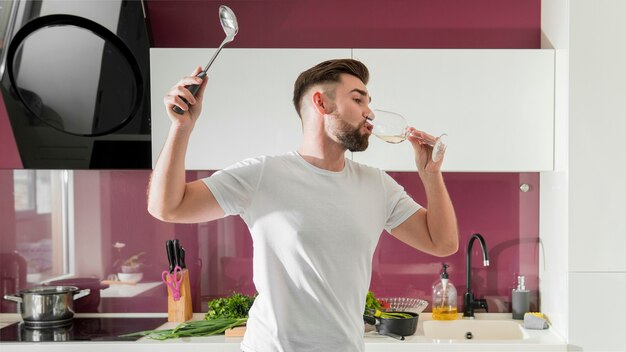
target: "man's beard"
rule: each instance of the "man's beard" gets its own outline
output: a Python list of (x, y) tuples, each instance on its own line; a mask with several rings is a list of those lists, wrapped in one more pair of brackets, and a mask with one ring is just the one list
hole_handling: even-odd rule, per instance
[(348, 150), (352, 152), (358, 152), (363, 151), (367, 149), (368, 145), (369, 136), (361, 133), (360, 131), (366, 121), (361, 124), (355, 128), (349, 124), (339, 117), (336, 116), (336, 120), (338, 124), (336, 132), (336, 136), (340, 143)]

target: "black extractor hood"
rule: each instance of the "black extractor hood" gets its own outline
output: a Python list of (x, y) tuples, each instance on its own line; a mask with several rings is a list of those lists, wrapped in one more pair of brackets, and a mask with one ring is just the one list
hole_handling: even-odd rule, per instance
[(142, 1), (107, 0), (83, 2), (75, 1), (42, 0), (38, 1), (14, 2), (19, 8), (12, 9), (12, 37), (3, 49), (4, 63), (0, 87), (23, 166), (29, 169), (149, 169), (151, 165), (149, 81), (149, 55), (150, 41)]

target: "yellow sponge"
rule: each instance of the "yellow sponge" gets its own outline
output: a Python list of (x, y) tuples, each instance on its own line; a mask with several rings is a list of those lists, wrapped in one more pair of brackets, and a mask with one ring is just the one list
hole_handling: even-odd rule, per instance
[(524, 314), (524, 328), (529, 329), (547, 329), (549, 326), (547, 319), (545, 319), (543, 314), (538, 312), (531, 312)]
[(540, 318), (544, 318), (545, 320), (544, 314), (540, 312), (528, 312), (524, 314), (531, 314)]

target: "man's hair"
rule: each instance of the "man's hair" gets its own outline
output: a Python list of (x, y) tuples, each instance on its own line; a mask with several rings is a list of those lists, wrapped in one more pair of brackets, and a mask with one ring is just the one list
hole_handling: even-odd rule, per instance
[(358, 78), (366, 85), (369, 79), (369, 72), (366, 66), (362, 63), (353, 59), (335, 59), (323, 62), (301, 73), (296, 80), (294, 86), (293, 102), (298, 115), (302, 116), (300, 111), (301, 107), (302, 98), (309, 88), (316, 84), (325, 83), (336, 83), (340, 82), (340, 75), (345, 73), (352, 75)]

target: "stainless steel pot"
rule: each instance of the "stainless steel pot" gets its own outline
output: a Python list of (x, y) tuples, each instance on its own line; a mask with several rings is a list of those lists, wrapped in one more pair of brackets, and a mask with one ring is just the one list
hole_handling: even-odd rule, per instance
[(44, 283), (43, 286), (75, 286), (81, 289), (90, 289), (91, 291), (88, 296), (74, 302), (75, 313), (98, 313), (101, 299), (100, 294), (101, 290), (109, 287), (109, 285), (101, 283), (101, 279), (92, 277), (84, 277), (82, 278), (72, 278), (56, 280)]
[(46, 328), (66, 325), (70, 323), (74, 315), (73, 301), (89, 294), (91, 289), (80, 290), (76, 286), (42, 286), (20, 291), (14, 295), (5, 295), (4, 299), (13, 301), (18, 303), (18, 309), (26, 326), (38, 328), (36, 327)]

